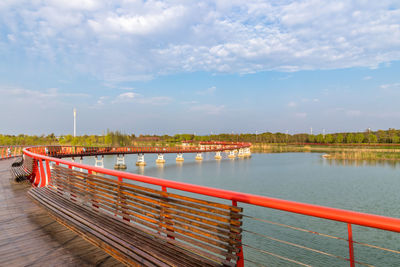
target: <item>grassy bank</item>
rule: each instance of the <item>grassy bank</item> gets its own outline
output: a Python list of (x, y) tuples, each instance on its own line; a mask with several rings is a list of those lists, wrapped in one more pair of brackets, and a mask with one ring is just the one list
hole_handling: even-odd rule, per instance
[(330, 153), (325, 156), (326, 158), (335, 159), (339, 159), (358, 160), (400, 160), (400, 153), (390, 152), (385, 152), (363, 151), (343, 151), (341, 152), (336, 152)]
[(257, 143), (252, 145), (252, 152), (271, 153), (298, 152), (313, 152), (326, 153), (324, 157), (332, 159), (364, 160), (400, 160), (400, 147), (393, 147), (389, 146), (385, 147), (367, 146), (359, 146), (361, 147), (353, 146), (348, 147), (340, 146), (301, 145), (285, 144), (269, 144)]

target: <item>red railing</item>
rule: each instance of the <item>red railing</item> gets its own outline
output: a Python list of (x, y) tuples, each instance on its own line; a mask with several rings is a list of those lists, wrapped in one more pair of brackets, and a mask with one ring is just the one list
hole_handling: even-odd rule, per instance
[(97, 147), (75, 146), (42, 146), (32, 147), (29, 151), (60, 158), (64, 157), (87, 156), (104, 155), (127, 154), (146, 154), (189, 153), (213, 152), (231, 150), (237, 150), (251, 147), (251, 143), (242, 143), (220, 142), (201, 142), (197, 145), (178, 146), (172, 147), (137, 147), (139, 146), (131, 147)]
[(22, 155), (22, 151), (25, 146), (0, 146), (0, 160), (5, 159), (11, 158)]
[[(400, 231), (400, 219), (334, 208), (302, 203), (257, 195), (207, 187), (146, 176), (90, 166), (48, 156), (44, 155), (46, 151), (46, 147), (33, 147), (24, 149), (25, 156), (33, 158), (35, 163), (35, 173), (32, 177), (32, 185), (39, 187), (46, 186), (51, 176), (51, 164), (61, 164), (71, 168), (77, 168), (89, 173), (95, 172), (113, 177), (117, 180), (122, 181), (132, 181), (139, 182), (155, 186), (160, 186), (163, 190), (167, 188), (195, 194), (223, 199), (230, 201), (235, 205), (239, 203), (244, 203), (249, 205), (284, 211), (291, 213), (300, 214), (340, 222), (347, 224), (347, 238), (336, 237), (301, 228), (279, 223), (269, 221), (251, 216), (246, 216), (250, 219), (256, 220), (293, 229), (318, 235), (346, 241), (348, 245), (348, 257), (337, 256), (330, 253), (270, 237), (260, 233), (254, 232), (251, 229), (244, 231), (271, 240), (294, 246), (340, 259), (349, 261), (351, 267), (357, 264), (369, 265), (355, 259), (354, 244), (358, 244), (395, 253), (400, 254), (400, 251), (389, 249), (374, 245), (354, 241), (353, 236), (352, 225), (356, 225), (399, 233)], [(257, 250), (269, 255), (297, 264), (309, 266), (298, 261), (287, 258), (250, 245), (244, 244), (245, 248)], [(238, 263), (239, 266), (243, 266), (245, 261), (259, 265), (263, 265), (248, 259), (242, 255), (241, 259)]]

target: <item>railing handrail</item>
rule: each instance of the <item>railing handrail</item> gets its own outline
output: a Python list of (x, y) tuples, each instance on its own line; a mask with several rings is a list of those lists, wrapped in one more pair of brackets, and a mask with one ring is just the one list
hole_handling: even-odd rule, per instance
[(280, 210), (316, 217), (352, 224), (375, 228), (396, 232), (400, 232), (400, 219), (389, 217), (359, 212), (304, 203), (257, 195), (226, 190), (180, 182), (173, 181), (130, 173), (119, 171), (95, 167), (89, 165), (72, 162), (39, 154), (29, 151), (30, 148), (23, 148), (24, 154), (38, 160), (46, 160), (74, 167), (80, 168), (121, 178), (166, 187), (183, 191), (205, 195), (238, 202)]

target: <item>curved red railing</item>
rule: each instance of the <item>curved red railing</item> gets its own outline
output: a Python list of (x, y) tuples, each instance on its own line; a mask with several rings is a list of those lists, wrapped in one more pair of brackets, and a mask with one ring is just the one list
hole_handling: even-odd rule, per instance
[[(46, 186), (51, 175), (50, 168), (50, 163), (66, 165), (70, 168), (76, 167), (89, 173), (95, 172), (111, 176), (121, 181), (125, 179), (144, 183), (187, 192), (229, 200), (235, 205), (241, 203), (299, 214), (335, 221), (347, 223), (348, 233), (349, 257), (348, 259), (342, 258), (350, 262), (350, 266), (355, 266), (354, 253), (353, 244), (352, 229), (352, 224), (389, 231), (400, 233), (400, 219), (346, 210), (315, 205), (262, 196), (196, 185), (140, 175), (119, 171), (101, 168), (73, 162), (45, 155), (47, 150), (48, 153), (51, 147), (30, 147), (23, 150), (25, 156), (33, 158), (35, 162), (35, 174), (32, 178), (32, 185), (40, 187)], [(236, 145), (232, 144), (226, 144), (230, 149), (238, 148), (237, 142)], [(155, 150), (149, 148), (140, 153), (144, 153)], [(216, 150), (211, 149), (206, 151), (217, 151), (226, 150), (227, 146), (224, 149)], [(243, 266), (243, 258), (237, 265)], [(243, 143), (243, 147), (248, 147), (248, 143)], [(54, 156), (61, 157), (61, 153)], [(120, 153), (125, 150), (117, 150)], [(172, 149), (168, 153), (174, 153)], [(100, 150), (95, 152), (100, 154)], [(70, 155), (66, 152), (65, 156)], [(117, 151), (113, 151), (115, 155)], [(132, 151), (127, 152), (138, 153)], [(45, 169), (43, 163), (46, 167)]]
[(251, 143), (237, 142), (201, 142), (197, 145), (193, 145), (185, 142), (186, 145), (171, 147), (137, 147), (139, 146), (131, 147), (97, 147), (75, 146), (43, 146), (31, 147), (32, 152), (38, 153), (60, 158), (65, 157), (91, 156), (102, 155), (134, 154), (143, 154), (158, 153), (162, 154), (167, 153), (191, 153), (212, 152), (232, 150), (237, 150), (251, 147)]

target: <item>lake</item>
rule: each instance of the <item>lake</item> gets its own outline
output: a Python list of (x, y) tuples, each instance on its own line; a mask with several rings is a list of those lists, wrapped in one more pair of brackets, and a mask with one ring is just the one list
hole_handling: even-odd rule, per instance
[[(295, 153), (253, 154), (251, 158), (215, 161), (213, 153), (206, 153), (202, 162), (194, 161), (195, 154), (184, 154), (185, 161), (182, 165), (175, 163), (175, 154), (165, 155), (166, 163), (162, 168), (155, 164), (156, 155), (145, 155), (146, 167), (135, 167), (137, 155), (126, 155), (126, 162), (129, 172), (172, 180), (278, 198), (393, 217), (400, 218), (400, 165), (393, 162), (373, 162), (339, 161), (324, 159), (320, 153)], [(347, 239), (347, 224), (341, 223), (257, 207), (242, 205), (245, 213), (248, 217), (244, 218), (243, 244), (263, 250), (259, 251), (246, 246), (245, 250), (246, 258), (250, 260), (245, 266), (257, 266), (257, 264), (272, 266), (299, 266), (294, 261), (315, 266), (349, 266), (348, 262), (335, 257), (319, 254), (316, 250), (348, 259), (348, 250), (347, 241), (334, 239), (268, 223), (265, 220), (302, 228), (342, 238)], [(355, 240), (400, 251), (400, 235), (380, 230), (373, 230), (353, 225), (353, 236)], [(383, 251), (355, 244), (355, 258), (360, 261), (379, 266), (398, 266), (400, 262), (400, 254)], [(113, 168), (116, 156), (105, 156), (104, 163), (106, 168)], [(309, 250), (276, 241), (282, 240), (310, 248)], [(94, 165), (94, 157), (84, 158), (84, 163)], [(274, 256), (279, 254), (281, 258)]]

